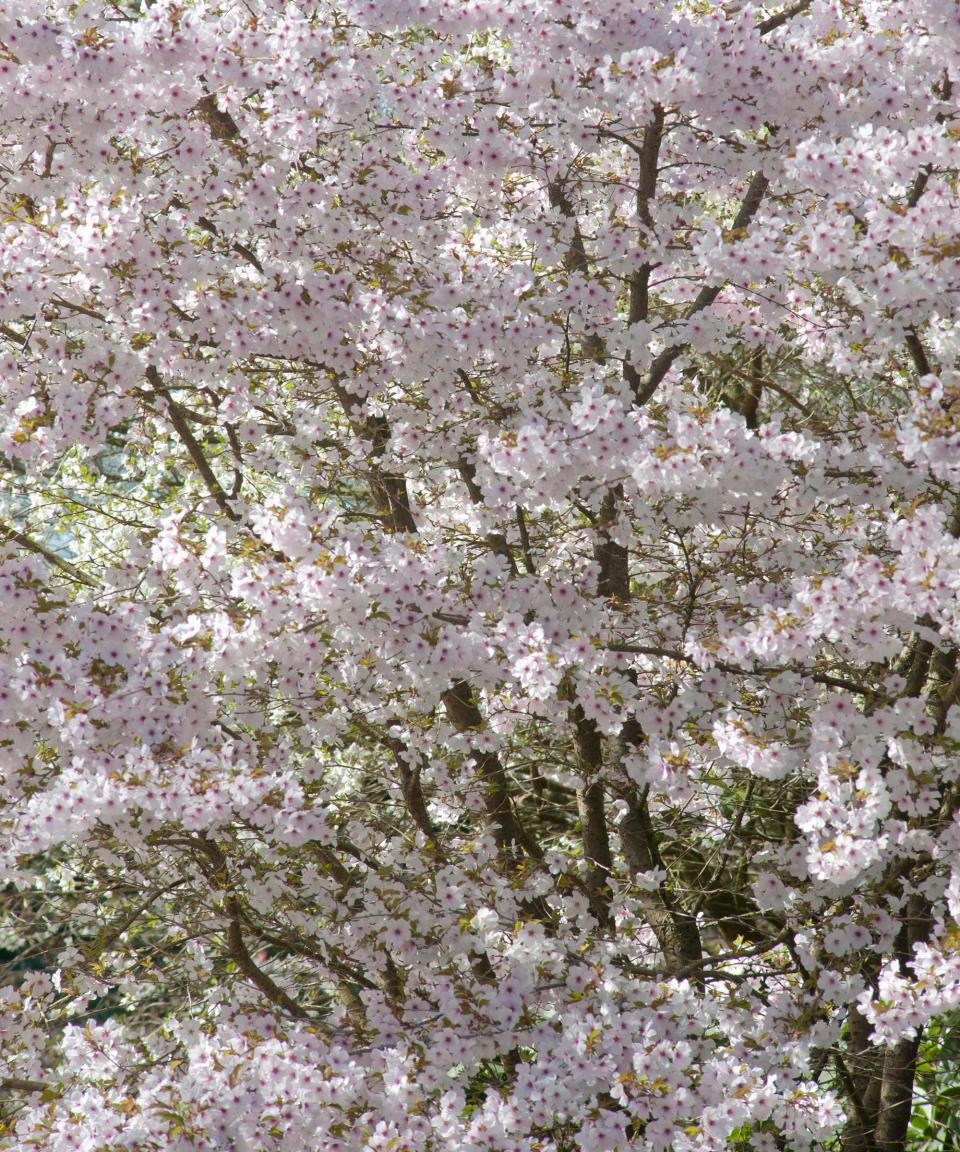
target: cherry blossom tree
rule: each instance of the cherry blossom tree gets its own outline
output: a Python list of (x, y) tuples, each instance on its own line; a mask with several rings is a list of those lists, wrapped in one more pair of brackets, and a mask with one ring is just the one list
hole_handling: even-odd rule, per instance
[(897, 1152), (946, 1123), (929, 1058), (952, 1040), (960, 1004), (960, 333), (957, 326), (960, 21), (954, 0), (804, 0), (784, 5), (654, 0), (0, 0), (0, 869), (0, 1148), (368, 1152), (785, 1149)]

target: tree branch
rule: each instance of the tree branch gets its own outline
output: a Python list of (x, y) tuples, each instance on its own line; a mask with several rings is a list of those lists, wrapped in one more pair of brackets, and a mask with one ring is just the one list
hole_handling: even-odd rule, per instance
[(905, 342), (918, 375), (925, 376), (933, 374), (933, 369), (915, 327), (911, 324), (906, 331)]
[(216, 477), (207, 459), (194, 436), (187, 420), (174, 400), (155, 367), (147, 366), (145, 375), (155, 392), (165, 400), (173, 427), (179, 436), (204, 483), (209, 493), (223, 513), (233, 522), (239, 521), (240, 516), (231, 508), (227, 494)]
[[(543, 851), (533, 838), (520, 824), (515, 814), (506, 773), (497, 752), (477, 750), (473, 753), (477, 771), (484, 788), (484, 804), (488, 824), (491, 828), (498, 848), (506, 861), (513, 859), (517, 848), (521, 847), (534, 858), (542, 859)], [(474, 700), (470, 684), (458, 679), (441, 697), (448, 718), (459, 733), (478, 732), (483, 728), (483, 718)]]
[(100, 590), (103, 586), (94, 578), (87, 575), (74, 565), (43, 544), (5, 522), (0, 521), (0, 541), (5, 539), (12, 541), (28, 551), (43, 558), (47, 563), (61, 571), (80, 584), (95, 590)]
[(233, 889), (225, 854), (209, 836), (201, 835), (188, 841), (199, 848), (212, 866), (214, 880), (223, 892), (225, 910), (228, 918), (227, 939), (228, 954), (242, 974), (261, 991), (269, 1001), (299, 1019), (311, 1019), (308, 1013), (269, 977), (254, 961), (244, 941), (242, 930), (242, 909), (239, 898)]
[(610, 918), (610, 892), (609, 881), (612, 871), (612, 860), (606, 818), (602, 778), (603, 762), (603, 741), (595, 723), (584, 716), (582, 708), (578, 703), (572, 710), (571, 717), (574, 727), (577, 767), (582, 781), (575, 792), (580, 823), (583, 855), (587, 863), (586, 884), (591, 910), (601, 926), (607, 926)]
[[(671, 975), (698, 974), (703, 961), (703, 950), (698, 926), (694, 917), (679, 907), (665, 880), (654, 892), (640, 891), (637, 896), (663, 953), (666, 970)], [(618, 826), (625, 861), (632, 874), (664, 868), (647, 803), (647, 791), (629, 789), (628, 810)]]
[(796, 16), (806, 11), (810, 6), (812, 0), (798, 0), (798, 2), (791, 5), (770, 17), (759, 22), (754, 26), (760, 35), (766, 35), (787, 23)]
[[(645, 129), (641, 146), (636, 150), (640, 158), (640, 171), (636, 197), (637, 214), (649, 231), (654, 233), (654, 225), (650, 205), (656, 191), (659, 157), (664, 134), (665, 115), (662, 106), (655, 104), (652, 119)], [(649, 278), (657, 263), (646, 261), (630, 276), (629, 291), (628, 329), (637, 323), (646, 321), (649, 314)], [(640, 403), (645, 403), (638, 398), (644, 392), (640, 376), (628, 357), (623, 364), (623, 377)]]
[[(688, 346), (688, 342), (682, 342), (668, 347), (659, 353), (652, 364), (646, 381), (636, 395), (636, 403), (642, 405), (650, 399), (675, 362)], [(743, 231), (753, 219), (769, 185), (769, 179), (759, 170), (752, 179), (732, 227), (733, 234)], [(724, 285), (717, 285), (703, 288), (681, 318), (686, 321), (712, 304), (720, 294)]]
[(537, 572), (532, 553), (525, 515), (522, 507), (518, 505), (516, 509), (516, 520), (521, 542), (521, 549), (525, 567), (529, 575), (535, 576)]
[(52, 1083), (44, 1081), (11, 1077), (0, 1078), (0, 1093), (24, 1092), (29, 1093), (38, 1093), (47, 1091), (55, 1087)]

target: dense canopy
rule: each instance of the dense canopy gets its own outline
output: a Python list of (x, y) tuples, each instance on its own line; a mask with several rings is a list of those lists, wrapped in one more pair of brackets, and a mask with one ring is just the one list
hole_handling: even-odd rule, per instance
[(786, 5), (673, 0), (0, 0), (0, 1148), (47, 1152), (571, 1152), (950, 1148), (960, 996), (960, 433), (959, 13), (954, 0), (804, 0)]

